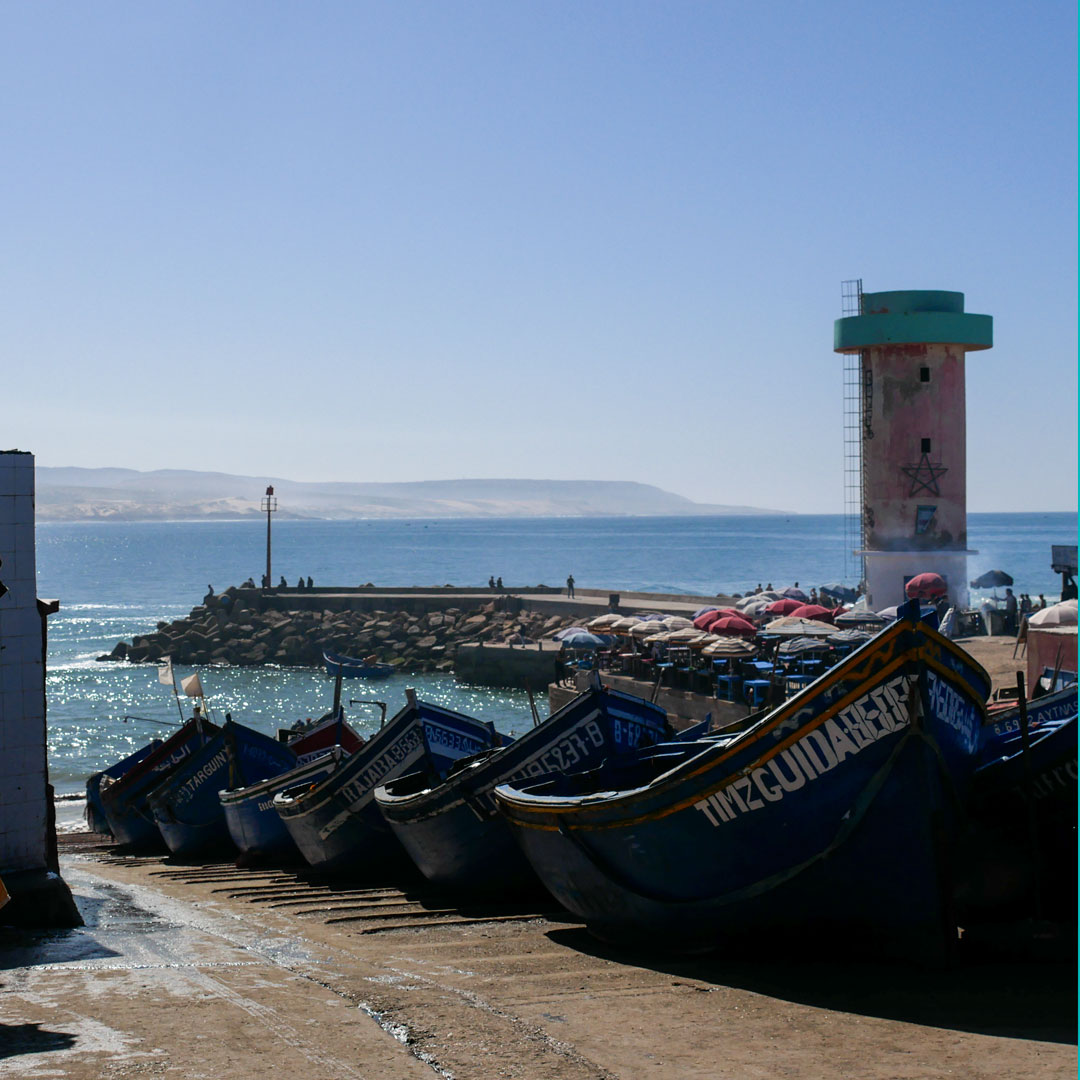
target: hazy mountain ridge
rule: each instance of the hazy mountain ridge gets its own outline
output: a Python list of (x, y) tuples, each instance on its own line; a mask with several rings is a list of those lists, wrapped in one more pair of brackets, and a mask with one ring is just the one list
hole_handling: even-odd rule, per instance
[(241, 519), (260, 515), (259, 501), (266, 487), (273, 484), (283, 518), (354, 519), (372, 518), (568, 516), (684, 516), (780, 513), (753, 507), (699, 503), (651, 485), (625, 481), (588, 481), (472, 479), (396, 483), (300, 482), (275, 478), (180, 470), (141, 471), (121, 468), (37, 467), (36, 510), (40, 521)]

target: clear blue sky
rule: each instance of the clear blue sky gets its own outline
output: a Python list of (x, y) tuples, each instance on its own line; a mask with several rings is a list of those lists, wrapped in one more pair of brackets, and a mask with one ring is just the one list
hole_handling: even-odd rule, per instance
[(969, 310), (994, 315), (996, 347), (968, 360), (969, 507), (974, 510), (1071, 509), (1077, 505), (1076, 11), (1074, 2), (921, 4), (693, 2), (241, 2), (117, 3), (4, 3), (0, 58), (1, 342), (4, 377), (3, 445), (36, 451), (40, 464), (209, 469), (314, 480), (395, 480), (495, 476), (642, 480), (706, 501), (828, 512), (842, 510), (841, 359), (830, 351), (842, 279), (862, 276), (866, 290), (926, 288), (963, 290)]

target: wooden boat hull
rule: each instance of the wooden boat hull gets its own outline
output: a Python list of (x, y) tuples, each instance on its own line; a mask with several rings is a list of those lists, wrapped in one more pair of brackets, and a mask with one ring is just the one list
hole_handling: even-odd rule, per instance
[(172, 854), (187, 857), (229, 847), (230, 839), (218, 792), (229, 783), (230, 775), (250, 783), (281, 772), (295, 762), (295, 754), (277, 740), (232, 721), (226, 721), (221, 732), (185, 761), (148, 794), (148, 802), (159, 831)]
[(162, 745), (162, 740), (156, 739), (105, 769), (91, 775), (86, 781), (86, 819), (90, 832), (111, 834), (100, 791), (102, 781), (106, 776), (112, 780), (118, 779)]
[(373, 801), (375, 788), (407, 772), (425, 768), (435, 777), (444, 777), (456, 761), (501, 744), (505, 740), (487, 723), (422, 702), (410, 703), (368, 740), (362, 749), (319, 785), (287, 789), (274, 797), (274, 806), (304, 858), (311, 866), (324, 871), (371, 875), (405, 859), (404, 852)]
[(974, 921), (996, 921), (1033, 915), (1037, 895), (1044, 915), (1065, 922), (1074, 922), (1077, 902), (1077, 693), (1076, 686), (1028, 703), (1029, 747), (1025, 761), (1017, 709), (989, 723), (986, 743), (973, 783), (969, 805), (969, 829), (966, 837), (964, 873), (957, 896), (967, 916)]
[(426, 878), (434, 883), (461, 891), (489, 893), (514, 891), (537, 883), (505, 819), (499, 814), (492, 794), (499, 783), (521, 781), (559, 770), (591, 767), (612, 756), (664, 739), (668, 731), (666, 712), (650, 703), (611, 690), (591, 689), (512, 743), (456, 770), (443, 783), (430, 787), (425, 778), (406, 775), (376, 790), (375, 801), (394, 834)]
[(604, 939), (682, 949), (752, 942), (797, 947), (874, 942), (884, 949), (940, 960), (954, 934), (948, 905), (952, 885), (945, 879), (957, 800), (964, 796), (973, 768), (990, 680), (968, 655), (925, 625), (901, 619), (742, 734), (643, 753), (628, 766), (569, 776), (529, 789), (500, 786), (495, 795), (539, 877), (556, 898)]
[(163, 841), (147, 801), (148, 793), (221, 730), (207, 720), (189, 720), (173, 735), (114, 782), (107, 784), (103, 781), (99, 784), (102, 803), (110, 831), (120, 844), (134, 846), (159, 846)]
[(313, 760), (253, 785), (219, 793), (227, 828), (233, 843), (242, 854), (263, 857), (289, 857), (299, 854), (288, 830), (274, 806), (274, 796), (289, 788), (315, 785), (325, 780), (346, 757), (338, 747), (336, 754), (333, 749)]

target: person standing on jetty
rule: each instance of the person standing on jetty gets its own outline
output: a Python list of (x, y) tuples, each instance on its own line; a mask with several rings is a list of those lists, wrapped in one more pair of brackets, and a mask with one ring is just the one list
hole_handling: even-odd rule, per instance
[(568, 576), (566, 581), (567, 591), (568, 598), (575, 598), (574, 585), (575, 583), (572, 574)]

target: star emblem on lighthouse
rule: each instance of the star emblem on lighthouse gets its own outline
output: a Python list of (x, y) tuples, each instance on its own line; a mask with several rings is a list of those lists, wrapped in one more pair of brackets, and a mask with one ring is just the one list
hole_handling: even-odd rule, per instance
[(909, 498), (924, 491), (935, 496), (940, 496), (939, 478), (948, 471), (947, 467), (943, 467), (940, 462), (936, 463), (930, 462), (928, 454), (924, 453), (918, 463), (900, 467), (901, 471), (907, 475), (912, 481)]

